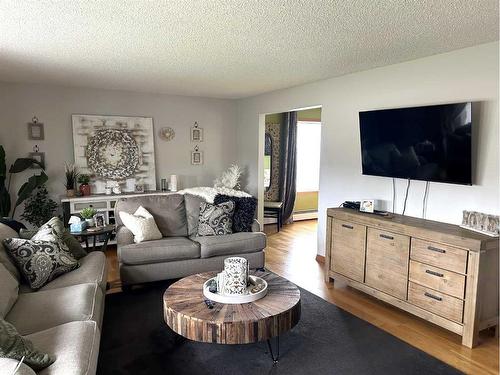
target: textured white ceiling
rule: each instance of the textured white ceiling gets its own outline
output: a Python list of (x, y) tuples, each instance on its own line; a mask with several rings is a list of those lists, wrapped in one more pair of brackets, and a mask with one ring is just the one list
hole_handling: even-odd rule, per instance
[(243, 97), (348, 73), (391, 64), (487, 42), (498, 40), (498, 0), (334, 0), (246, 1), (196, 0), (156, 1), (136, 0), (94, 1), (0, 0), (0, 81), (15, 81), (189, 95), (234, 98)]

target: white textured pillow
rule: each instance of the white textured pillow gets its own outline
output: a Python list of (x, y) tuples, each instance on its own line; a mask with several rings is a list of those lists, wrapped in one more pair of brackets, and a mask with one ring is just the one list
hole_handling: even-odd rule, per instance
[(18, 297), (19, 282), (18, 282), (5, 267), (4, 265), (0, 263), (0, 318), (4, 318), (11, 309)]
[(134, 235), (134, 242), (138, 243), (151, 240), (156, 240), (162, 238), (162, 234), (159, 230), (153, 217), (144, 207), (140, 206), (133, 215), (129, 213), (122, 211), (119, 212), (120, 218), (126, 228), (130, 230)]

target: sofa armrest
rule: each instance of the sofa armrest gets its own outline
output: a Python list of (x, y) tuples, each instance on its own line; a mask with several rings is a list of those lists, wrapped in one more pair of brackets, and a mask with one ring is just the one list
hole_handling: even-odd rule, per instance
[(252, 232), (260, 232), (262, 231), (260, 222), (256, 219), (255, 218), (252, 224)]
[(117, 246), (123, 246), (131, 244), (135, 243), (134, 242), (134, 236), (132, 232), (123, 225), (121, 225), (117, 227), (116, 232), (116, 236)]
[(13, 372), (17, 365), (18, 365), (19, 361), (13, 359), (7, 358), (2, 357), (1, 359), (0, 357), (0, 365), (1, 373), (3, 374), (5, 370), (5, 374), (14, 375), (36, 375), (36, 374), (33, 369), (32, 369), (27, 365), (24, 363), (22, 363), (18, 370), (15, 373)]

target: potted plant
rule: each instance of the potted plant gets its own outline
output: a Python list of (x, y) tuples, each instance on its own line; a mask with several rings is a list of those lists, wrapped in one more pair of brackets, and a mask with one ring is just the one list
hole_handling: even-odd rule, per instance
[(75, 195), (75, 187), (78, 176), (77, 167), (73, 164), (66, 163), (65, 166), (65, 172), (66, 182), (65, 180), (66, 193), (67, 197), (74, 197)]
[(90, 180), (90, 176), (87, 174), (80, 174), (78, 177), (78, 183), (80, 183), (80, 187), (79, 189), (82, 196), (87, 196), (91, 195), (91, 188), (89, 184)]
[(94, 225), (94, 220), (93, 218), (96, 213), (97, 215), (97, 212), (94, 208), (90, 207), (86, 207), (88, 208), (84, 208), (80, 213), (81, 217), (86, 221), (89, 227), (93, 227)]
[[(0, 145), (0, 217), (8, 217), (13, 218), (17, 207), (25, 200), (29, 197), (36, 188), (46, 183), (48, 179), (48, 177), (43, 170), (43, 166), (39, 161), (29, 158), (20, 158), (16, 159), (7, 172), (6, 159), (6, 155), (3, 146)], [(22, 172), (33, 166), (35, 164), (42, 168), (40, 175), (33, 175), (22, 185), (17, 194), (17, 198), (11, 213), (11, 203), (10, 188), (12, 179), (12, 175)]]
[(24, 211), (20, 218), (25, 220), (37, 228), (41, 226), (54, 216), (54, 213), (57, 208), (57, 203), (48, 196), (48, 192), (45, 185), (41, 185), (36, 189), (35, 193), (31, 195), (25, 203)]

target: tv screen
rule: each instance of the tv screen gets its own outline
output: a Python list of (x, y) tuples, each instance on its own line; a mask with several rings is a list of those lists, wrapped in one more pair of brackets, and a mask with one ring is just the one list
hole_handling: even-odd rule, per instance
[(404, 108), (367, 111), (359, 113), (363, 174), (370, 175), (470, 185), (472, 181), (471, 162), (471, 102), (463, 103)]

